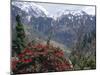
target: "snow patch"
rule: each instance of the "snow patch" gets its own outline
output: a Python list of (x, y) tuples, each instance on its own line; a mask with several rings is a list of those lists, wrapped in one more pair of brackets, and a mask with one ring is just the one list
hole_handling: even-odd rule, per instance
[[(34, 3), (26, 2), (17, 2), (13, 1), (12, 4), (13, 5), (19, 8), (29, 14), (31, 10), (32, 11), (36, 11), (35, 12), (39, 14), (37, 16), (43, 16), (45, 14), (46, 15), (48, 15), (48, 11), (41, 6)], [(36, 16), (36, 14), (34, 15)], [(40, 15), (41, 13), (42, 15)], [(44, 14), (43, 14), (43, 13), (44, 13)]]

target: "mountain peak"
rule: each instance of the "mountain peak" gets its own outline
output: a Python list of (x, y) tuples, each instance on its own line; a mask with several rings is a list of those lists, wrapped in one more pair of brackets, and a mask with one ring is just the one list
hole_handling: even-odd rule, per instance
[(42, 7), (42, 6), (34, 4), (36, 3), (24, 2), (17, 2), (13, 1), (12, 4), (14, 6), (20, 8), (23, 12), (24, 10), (27, 14), (31, 14), (30, 13), (35, 16), (37, 17), (42, 16), (47, 16), (48, 14), (47, 10)]
[(87, 13), (82, 10), (69, 10), (67, 9), (63, 11), (58, 13), (60, 15), (58, 16), (67, 15), (72, 15), (77, 16), (86, 15)]

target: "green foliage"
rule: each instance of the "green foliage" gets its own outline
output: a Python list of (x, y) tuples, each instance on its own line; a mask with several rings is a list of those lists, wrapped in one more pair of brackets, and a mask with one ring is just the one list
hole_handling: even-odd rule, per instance
[(80, 56), (80, 57), (73, 55), (75, 56), (71, 56), (70, 58), (72, 62), (74, 69), (74, 70), (78, 70), (89, 69), (95, 69), (96, 67), (96, 60), (94, 55), (88, 56), (88, 57), (81, 55)]
[[(16, 17), (17, 26), (16, 24), (16, 35), (17, 33), (16, 40), (12, 43), (15, 45), (13, 46), (17, 48), (16, 49), (15, 51), (18, 55), (21, 51), (22, 50), (25, 48), (25, 34), (23, 25), (21, 24), (20, 17), (18, 14)], [(14, 47), (14, 49), (15, 49), (15, 48)]]
[[(88, 33), (84, 34), (84, 36), (77, 36), (79, 37), (78, 40), (73, 48), (73, 50), (70, 56), (70, 58), (74, 67), (74, 70), (78, 70), (89, 69), (95, 69), (96, 67), (96, 52), (95, 54), (96, 46), (96, 33), (94, 30)], [(82, 32), (81, 35), (83, 34)], [(82, 39), (79, 39), (80, 38)]]
[(92, 56), (90, 57), (89, 58), (87, 61), (86, 65), (89, 67), (89, 65), (91, 69), (95, 69), (96, 67), (96, 58)]

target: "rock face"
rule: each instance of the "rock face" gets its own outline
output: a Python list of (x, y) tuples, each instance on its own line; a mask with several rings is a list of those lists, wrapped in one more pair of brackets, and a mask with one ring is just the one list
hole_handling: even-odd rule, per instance
[(83, 34), (84, 35), (89, 33), (90, 32), (95, 31), (96, 25), (95, 27), (96, 20), (95, 15), (90, 15), (85, 12), (86, 11), (81, 10), (75, 11), (69, 10), (65, 10), (61, 12), (59, 12), (58, 18), (57, 16), (55, 21), (54, 17), (55, 19), (55, 16), (53, 17), (48, 16), (48, 12), (43, 8), (33, 3), (23, 2), (13, 2), (12, 5), (12, 22), (13, 30), (16, 24), (15, 17), (18, 14), (20, 14), (22, 23), (25, 24), (23, 25), (30, 28), (25, 30), (28, 32), (25, 34), (29, 33), (31, 37), (33, 33), (34, 34), (37, 34), (37, 36), (43, 38), (43, 39), (47, 39), (48, 35), (50, 32), (51, 30), (52, 32), (52, 40), (54, 40), (63, 44), (69, 47), (72, 45), (73, 45), (74, 42), (78, 41), (77, 38), (78, 38), (78, 34), (79, 32)]

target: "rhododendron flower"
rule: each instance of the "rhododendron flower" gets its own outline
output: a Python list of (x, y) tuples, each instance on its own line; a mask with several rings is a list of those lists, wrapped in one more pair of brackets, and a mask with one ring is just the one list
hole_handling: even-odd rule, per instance
[[(63, 71), (72, 69), (72, 64), (68, 63), (70, 62), (68, 61), (67, 60), (64, 56), (64, 54), (63, 50), (61, 50), (55, 47), (47, 45), (39, 44), (34, 44), (36, 45), (31, 46), (33, 45), (28, 45), (32, 48), (31, 49), (28, 47), (23, 50), (18, 56), (19, 60), (15, 62), (12, 63), (16, 65), (13, 66), (13, 70), (17, 67), (15, 66), (20, 64), (20, 66), (24, 66), (23, 65), (26, 67), (21, 69), (24, 71), (21, 71), (17, 69), (18, 72), (20, 73), (24, 73), (24, 72), (28, 73), (27, 69), (33, 72), (37, 72), (36, 69), (38, 68), (33, 68), (35, 69), (28, 67), (33, 65), (34, 65), (34, 66), (39, 64), (40, 65), (41, 65), (39, 68), (40, 71), (42, 69), (43, 72), (47, 71), (47, 72), (51, 70), (52, 71)], [(36, 64), (30, 64), (30, 63), (34, 62), (33, 61), (38, 63)]]
[(30, 50), (25, 54), (29, 55), (33, 55), (33, 52)]
[(24, 56), (24, 54), (19, 54), (18, 56), (19, 58), (23, 58)]
[(24, 49), (22, 53), (26, 53), (32, 51), (28, 49), (25, 49), (25, 51)]
[(56, 52), (55, 55), (59, 57), (65, 56), (64, 55), (64, 53), (62, 52)]
[(28, 63), (32, 62), (32, 61), (31, 57), (30, 59), (22, 59), (21, 61), (24, 63)]

